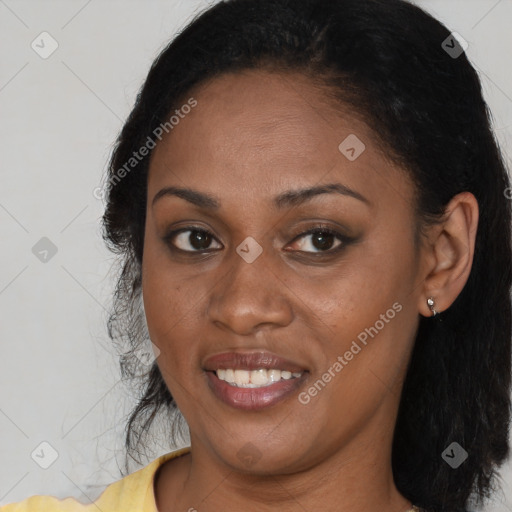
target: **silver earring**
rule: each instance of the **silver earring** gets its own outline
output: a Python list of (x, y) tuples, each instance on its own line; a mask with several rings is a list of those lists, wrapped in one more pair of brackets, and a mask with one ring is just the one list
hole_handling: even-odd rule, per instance
[(435, 309), (435, 301), (433, 297), (429, 297), (427, 300), (427, 304), (431, 311), (433, 315), (431, 316), (435, 317), (438, 313)]

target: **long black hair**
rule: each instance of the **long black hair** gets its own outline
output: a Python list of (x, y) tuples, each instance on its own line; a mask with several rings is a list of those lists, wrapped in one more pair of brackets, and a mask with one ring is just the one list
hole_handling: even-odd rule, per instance
[[(403, 0), (226, 0), (197, 16), (161, 53), (154, 62), (114, 148), (107, 178), (107, 203), (104, 218), (104, 237), (109, 248), (120, 256), (120, 272), (109, 322), (110, 338), (130, 350), (121, 357), (122, 375), (141, 380), (141, 397), (127, 424), (126, 447), (131, 456), (161, 409), (173, 418), (177, 409), (155, 361), (146, 373), (132, 353), (148, 338), (141, 303), (141, 278), (149, 155), (126, 167), (135, 152), (148, 144), (168, 118), (185, 103), (192, 88), (223, 73), (263, 67), (277, 72), (300, 71), (350, 108), (372, 128), (386, 150), (410, 174), (416, 186), (416, 211), (422, 224), (438, 220), (452, 197), (465, 190), (477, 196), (480, 214), (473, 265), (466, 285), (451, 307), (436, 318), (421, 318), (401, 398), (392, 447), (392, 466), (396, 486), (405, 497), (431, 512), (462, 510), (471, 498), (480, 503), (493, 492), (497, 468), (507, 458), (511, 379), (511, 205), (505, 194), (511, 187), (504, 162), (491, 128), (491, 116), (483, 97), (479, 77), (448, 28), (418, 7)], [(468, 453), (467, 460), (455, 470), (443, 460), (442, 453), (455, 441)]]

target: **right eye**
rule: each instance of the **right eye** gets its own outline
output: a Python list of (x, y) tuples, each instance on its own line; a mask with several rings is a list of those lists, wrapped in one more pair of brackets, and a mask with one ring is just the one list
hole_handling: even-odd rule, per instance
[[(192, 227), (187, 227), (170, 232), (165, 238), (167, 243), (180, 250), (186, 252), (196, 252), (194, 253), (206, 252), (212, 249), (209, 247), (212, 241), (217, 241), (210, 232), (206, 230)], [(212, 248), (214, 249), (223, 248), (219, 243), (218, 247)]]

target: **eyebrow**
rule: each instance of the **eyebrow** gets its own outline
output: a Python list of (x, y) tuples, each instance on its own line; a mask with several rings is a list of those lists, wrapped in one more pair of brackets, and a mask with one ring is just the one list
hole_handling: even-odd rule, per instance
[[(335, 193), (354, 198), (370, 206), (371, 204), (369, 200), (359, 193), (348, 187), (339, 183), (333, 183), (296, 190), (290, 190), (280, 194), (273, 199), (274, 206), (278, 209), (283, 209), (287, 207), (297, 206), (314, 197), (323, 194), (330, 194)], [(152, 201), (152, 207), (157, 201), (166, 196), (174, 196), (179, 197), (201, 208), (216, 210), (220, 208), (220, 200), (213, 196), (190, 188), (186, 188), (172, 186), (161, 189), (155, 196)]]

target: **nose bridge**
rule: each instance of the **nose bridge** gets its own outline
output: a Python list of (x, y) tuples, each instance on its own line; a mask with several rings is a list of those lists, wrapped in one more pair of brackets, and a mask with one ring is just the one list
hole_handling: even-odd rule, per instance
[(256, 247), (254, 241), (246, 239), (237, 247), (226, 261), (227, 272), (215, 288), (210, 299), (210, 318), (212, 322), (223, 325), (240, 334), (247, 334), (260, 324), (286, 325), (291, 321), (292, 313), (291, 305), (280, 281), (276, 276), (277, 270), (272, 269), (272, 262), (277, 260)]

